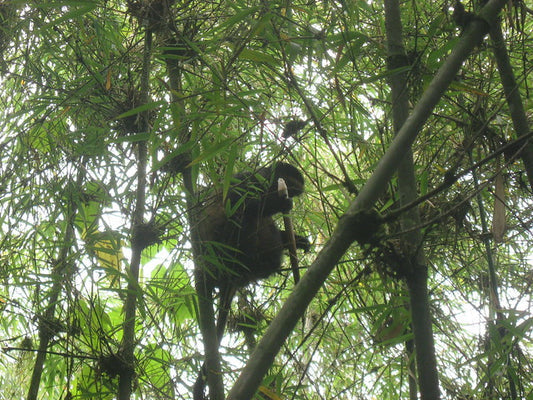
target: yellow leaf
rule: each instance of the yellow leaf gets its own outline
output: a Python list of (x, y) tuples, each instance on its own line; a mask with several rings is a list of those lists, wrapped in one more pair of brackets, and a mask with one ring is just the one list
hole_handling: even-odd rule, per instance
[(94, 244), (94, 250), (98, 260), (102, 267), (107, 268), (112, 268), (118, 271), (122, 270), (121, 269), (121, 262), (124, 257), (122, 251), (121, 247), (115, 249), (115, 244), (108, 240), (104, 239)]
[(95, 256), (100, 266), (106, 271), (107, 277), (113, 288), (118, 284), (118, 278), (122, 270), (122, 262), (124, 259), (122, 248), (122, 241), (118, 238), (113, 236), (112, 232), (102, 233), (95, 229), (90, 232), (90, 236), (87, 235), (84, 239), (85, 240), (90, 252)]
[(111, 86), (111, 69), (109, 68), (107, 72), (106, 84), (105, 85), (106, 90), (110, 90)]
[(262, 385), (262, 386), (259, 387), (259, 391), (272, 400), (281, 400), (283, 399), (274, 392), (274, 391), (267, 387)]

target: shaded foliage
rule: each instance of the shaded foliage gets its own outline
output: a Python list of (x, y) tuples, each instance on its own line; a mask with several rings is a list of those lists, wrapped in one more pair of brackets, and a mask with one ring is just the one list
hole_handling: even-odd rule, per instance
[[(188, 196), (181, 173), (190, 166), (198, 200), (204, 200), (208, 184), (227, 194), (233, 172), (265, 165), (275, 159), (289, 161), (305, 173), (306, 191), (292, 215), (297, 231), (310, 232), (314, 250), (299, 261), (303, 274), (393, 139), (389, 75), (381, 2), (145, 1), (75, 1), (22, 3), (9, 1), (0, 5), (1, 148), (0, 171), (0, 290), (1, 328), (0, 384), (6, 398), (27, 397), (38, 348), (46, 331), (46, 356), (38, 386), (44, 398), (115, 397), (122, 364), (123, 308), (126, 299), (132, 235), (143, 246), (135, 326), (134, 391), (149, 398), (191, 398), (191, 389), (203, 359), (193, 283)], [(494, 154), (517, 138), (489, 44), (479, 45), (439, 104), (412, 149), (420, 197), (421, 228), (429, 267), (429, 291), (442, 393), (445, 398), (507, 398), (511, 379), (520, 398), (530, 396), (533, 389), (531, 291), (531, 189), (519, 157), (521, 146), (508, 146), (504, 156)], [(399, 244), (397, 182), (394, 178), (376, 206), (385, 223), (378, 228), (382, 249), (352, 246), (336, 267), (264, 379), (257, 398), (407, 398), (407, 357), (404, 344), (412, 338), (407, 292), (393, 269), (405, 252)], [(452, 3), (412, 2), (401, 7), (408, 67), (395, 72), (407, 72), (411, 104), (419, 97), (462, 33), (452, 20)], [(246, 345), (261, 335), (293, 288), (288, 262), (279, 275), (242, 291), (229, 319), (238, 327), (223, 340), (222, 366), (229, 388), (248, 356)], [(501, 19), (509, 55), (529, 119), (531, 72), (526, 60), (531, 40), (531, 4), (527, 1), (510, 4)], [(136, 161), (140, 143), (146, 143), (148, 166), (144, 224), (132, 228), (136, 190)], [(146, 28), (153, 31), (149, 101), (141, 100), (143, 43)], [(482, 226), (482, 214), (490, 222), (497, 213), (498, 240), (494, 240), (490, 226)], [(496, 287), (501, 298), (498, 310), (490, 299)], [(490, 276), (489, 264), (493, 262), (497, 276)]]

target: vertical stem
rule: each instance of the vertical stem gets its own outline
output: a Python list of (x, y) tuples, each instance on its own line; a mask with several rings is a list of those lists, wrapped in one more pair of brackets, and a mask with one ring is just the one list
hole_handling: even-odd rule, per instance
[[(53, 284), (50, 293), (49, 302), (43, 314), (39, 316), (39, 344), (28, 392), (27, 400), (37, 400), (38, 396), (39, 387), (49, 344), (53, 336), (49, 324), (54, 321), (55, 311), (64, 283), (70, 281), (72, 276), (72, 269), (69, 268), (70, 260), (68, 259), (74, 237), (74, 220), (77, 213), (77, 201), (72, 199), (67, 206), (64, 231), (64, 235), (60, 252), (52, 273)], [(70, 188), (69, 196), (74, 196), (74, 190), (79, 190), (82, 184), (85, 174), (85, 168), (80, 168), (75, 188)]]
[[(129, 266), (127, 272), (128, 283), (124, 314), (122, 350), (123, 366), (119, 379), (119, 392), (118, 396), (119, 400), (130, 400), (133, 384), (135, 359), (134, 355), (135, 343), (135, 330), (136, 308), (137, 297), (139, 293), (139, 272), (142, 250), (139, 246), (132, 245), (132, 254)], [(137, 192), (136, 209), (134, 213), (131, 232), (134, 233), (135, 227), (142, 223), (142, 216), (144, 215), (145, 199), (146, 175), (146, 167), (147, 155), (145, 142), (139, 142), (138, 147), (137, 174)]]
[(408, 358), (408, 362), (407, 366), (408, 370), (409, 400), (418, 400), (418, 389), (416, 371), (416, 359), (414, 345), (414, 339), (410, 339), (405, 342), (406, 353)]
[[(205, 357), (205, 370), (211, 400), (224, 400), (224, 388), (221, 370), (221, 359), (219, 351), (219, 341), (215, 319), (215, 312), (213, 306), (213, 298), (212, 287), (206, 285), (200, 252), (198, 248), (198, 237), (196, 219), (193, 211), (196, 206), (196, 200), (194, 196), (194, 184), (190, 168), (185, 168), (182, 174), (186, 194), (186, 198), (193, 256), (195, 267), (195, 287), (198, 298), (199, 325), (203, 340)], [(183, 145), (190, 139), (185, 122), (185, 108), (180, 94), (182, 93), (181, 70), (177, 60), (169, 58), (166, 62), (171, 91), (173, 123), (179, 132), (179, 142)], [(193, 388), (195, 400), (201, 396), (204, 388), (204, 381), (200, 377)]]
[[(409, 293), (416, 359), (418, 367), (419, 385), (422, 399), (438, 399), (440, 394), (431, 318), (427, 285), (428, 277), (428, 269), (422, 246), (423, 242), (422, 235), (418, 229), (410, 234), (400, 238), (407, 259), (411, 260), (406, 278)], [(394, 70), (408, 65), (403, 42), (400, 7), (398, 0), (384, 0), (389, 62), (389, 69)], [(405, 72), (393, 74), (389, 79), (392, 93), (392, 107), (394, 131), (398, 132), (407, 119), (409, 112), (407, 78)], [(412, 152), (410, 148), (405, 154), (398, 167), (398, 187), (400, 195), (400, 204), (405, 205), (415, 200), (417, 196), (417, 187)], [(419, 208), (413, 208), (402, 216), (400, 222), (403, 230), (408, 230), (420, 224)]]
[(294, 282), (296, 284), (300, 281), (299, 265), (296, 250), (296, 243), (292, 221), (291, 217), (288, 215), (284, 215), (283, 218), (284, 223), (285, 231), (289, 240), (289, 254), (292, 272), (293, 272)]
[[(514, 74), (505, 45), (504, 39), (500, 23), (497, 21), (492, 26), (489, 32), (493, 51), (504, 91), (509, 108), (515, 132), (517, 137), (527, 134), (530, 130), (528, 120), (524, 108), (520, 93), (519, 87)], [(519, 154), (524, 164), (530, 186), (533, 188), (533, 143), (529, 142)]]
[[(141, 260), (142, 248), (140, 244), (132, 241), (132, 254), (127, 273), (128, 282), (127, 287), (127, 295), (124, 308), (123, 336), (121, 354), (123, 363), (119, 377), (118, 400), (130, 400), (135, 372), (135, 358), (134, 354), (135, 346), (135, 328), (137, 297), (139, 293), (139, 271)], [(132, 220), (131, 235), (134, 236), (136, 230), (144, 221), (146, 194), (147, 145), (145, 140), (137, 143), (137, 183), (135, 207)], [(146, 29), (143, 57), (143, 67), (141, 79), (141, 104), (148, 103), (149, 93), (150, 61), (152, 45), (152, 33), (150, 29)], [(149, 116), (147, 110), (139, 115), (140, 121), (139, 131), (144, 132), (149, 132)]]
[[(489, 315), (488, 328), (491, 350), (494, 349), (493, 343), (498, 339), (493, 336), (498, 335), (503, 336), (503, 331), (500, 331), (500, 325), (505, 319), (500, 302), (498, 281), (491, 244), (486, 214), (480, 190), (477, 190), (477, 194), (476, 198), (478, 205), (482, 230), (482, 240), (484, 245), (487, 262), (489, 278), (488, 299), (489, 297)], [(493, 374), (491, 371), (493, 363), (492, 351), (489, 351), (489, 356), (487, 369), (488, 383), (488, 393), (492, 398), (494, 387)], [(512, 374), (508, 371), (507, 375), (508, 379), (510, 398), (514, 400), (518, 397), (516, 386)], [(475, 188), (479, 189), (479, 180), (475, 168), (472, 172)], [(511, 366), (511, 360), (509, 356), (507, 361), (509, 369)], [(470, 152), (470, 160), (473, 164), (472, 154)]]

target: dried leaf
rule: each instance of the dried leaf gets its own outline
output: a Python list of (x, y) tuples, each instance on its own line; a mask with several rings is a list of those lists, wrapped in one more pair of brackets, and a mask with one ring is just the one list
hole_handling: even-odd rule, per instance
[(495, 187), (494, 191), (495, 195), (494, 205), (494, 209), (492, 225), (492, 231), (495, 242), (502, 242), (503, 238), (506, 228), (505, 205), (505, 192), (503, 175), (500, 172), (495, 179)]

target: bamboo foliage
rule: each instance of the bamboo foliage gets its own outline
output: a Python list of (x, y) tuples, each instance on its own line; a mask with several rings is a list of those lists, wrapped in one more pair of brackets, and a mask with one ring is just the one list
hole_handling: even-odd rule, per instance
[(245, 288), (236, 295), (220, 350), (208, 362), (213, 380), (211, 398), (423, 398), (528, 398), (532, 393), (531, 302), (531, 107), (528, 97), (532, 82), (527, 60), (531, 38), (531, 3), (490, 0), (486, 4), (384, 1), (308, 2), (134, 0), (130, 1), (65, 1), (58, 2), (0, 3), (0, 303), (1, 317), (0, 398), (129, 398), (188, 399), (205, 357), (200, 324), (214, 326), (210, 299), (196, 292), (194, 268), (199, 252), (195, 245), (197, 211), (213, 192), (227, 194), (236, 171), (252, 171), (277, 159), (291, 163), (303, 172), (307, 184), (290, 213), (293, 232), (306, 233), (313, 247), (308, 253), (286, 258), (278, 275)]

